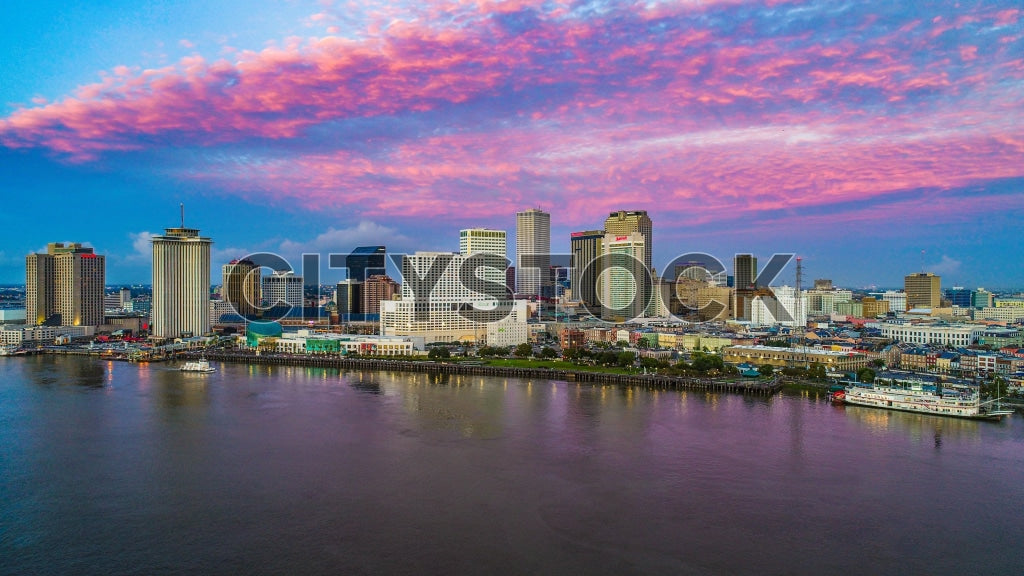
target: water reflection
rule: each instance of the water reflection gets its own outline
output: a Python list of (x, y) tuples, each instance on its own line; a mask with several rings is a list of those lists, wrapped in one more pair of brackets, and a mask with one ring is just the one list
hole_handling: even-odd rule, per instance
[(852, 420), (862, 425), (875, 434), (901, 434), (913, 439), (917, 442), (932, 442), (937, 450), (941, 448), (943, 437), (978, 439), (982, 426), (996, 426), (1000, 424), (973, 420), (907, 412), (885, 410), (868, 407), (845, 405), (847, 406), (836, 406), (834, 410), (843, 412)]

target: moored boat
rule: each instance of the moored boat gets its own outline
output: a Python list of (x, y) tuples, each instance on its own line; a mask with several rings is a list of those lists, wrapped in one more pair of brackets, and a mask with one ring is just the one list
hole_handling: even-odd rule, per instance
[(1000, 409), (995, 405), (995, 401), (981, 402), (979, 390), (973, 387), (958, 386), (945, 388), (940, 384), (913, 383), (908, 385), (886, 384), (882, 383), (870, 384), (851, 382), (841, 391), (837, 391), (832, 394), (833, 401), (839, 403), (970, 419), (997, 420), (1013, 413), (1013, 410)]

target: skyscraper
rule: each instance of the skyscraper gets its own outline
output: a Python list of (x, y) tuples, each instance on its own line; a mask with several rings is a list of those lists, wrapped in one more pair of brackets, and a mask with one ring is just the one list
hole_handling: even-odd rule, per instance
[(931, 273), (912, 273), (905, 277), (905, 288), (907, 310), (918, 308), (938, 308), (941, 303), (941, 277)]
[(530, 209), (526, 211), (517, 213), (516, 248), (517, 289), (520, 294), (539, 296), (550, 267), (550, 214), (537, 209)]
[(362, 246), (354, 249), (350, 254), (345, 257), (345, 266), (348, 270), (346, 275), (349, 279), (363, 282), (372, 274), (386, 274), (386, 246)]
[(619, 322), (642, 317), (646, 314), (651, 287), (648, 280), (649, 272), (645, 270), (642, 259), (646, 249), (646, 239), (642, 233), (634, 232), (626, 235), (606, 234), (601, 246), (606, 264), (600, 274), (598, 282), (602, 305), (602, 318)]
[(104, 323), (105, 257), (78, 243), (49, 243), (45, 254), (31, 254), (26, 257), (26, 322), (31, 325), (44, 323), (74, 326), (96, 326)]
[(210, 330), (210, 291), (211, 239), (199, 236), (199, 229), (185, 228), (183, 221), (181, 227), (165, 229), (164, 236), (153, 236), (152, 320), (151, 335), (160, 338), (173, 338), (207, 334)]
[(600, 304), (597, 291), (597, 282), (599, 262), (598, 258), (602, 253), (602, 245), (605, 234), (603, 230), (591, 230), (571, 233), (570, 244), (574, 262), (570, 286), (573, 298), (583, 303), (592, 311), (596, 312)]
[(473, 228), (460, 230), (460, 255), (469, 256), (475, 254), (490, 254), (500, 258), (488, 258), (485, 266), (476, 273), (484, 278), (489, 282), (506, 285), (506, 270), (507, 266), (506, 255), (507, 245), (506, 232), (502, 230), (495, 230), (483, 228)]
[(605, 233), (620, 236), (627, 235), (637, 232), (643, 235), (645, 244), (643, 256), (643, 262), (648, 271), (652, 272), (653, 228), (652, 221), (646, 211), (618, 211), (610, 213), (605, 221), (604, 228)]
[(738, 290), (747, 290), (756, 288), (757, 272), (757, 258), (750, 254), (737, 254), (734, 259), (734, 287)]
[(371, 315), (375, 317), (379, 317), (380, 311), (380, 301), (392, 300), (400, 291), (400, 287), (398, 283), (390, 277), (386, 275), (371, 275), (363, 285), (361, 297), (362, 301), (362, 310), (364, 314)]
[(233, 260), (222, 267), (222, 297), (225, 302), (229, 303), (234, 311), (243, 316), (255, 315), (261, 300), (260, 292), (261, 284), (260, 269), (250, 260), (244, 259), (242, 260)]

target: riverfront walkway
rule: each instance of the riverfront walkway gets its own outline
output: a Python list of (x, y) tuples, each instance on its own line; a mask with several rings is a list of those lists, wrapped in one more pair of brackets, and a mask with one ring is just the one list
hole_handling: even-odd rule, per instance
[(617, 374), (609, 372), (539, 368), (494, 366), (445, 362), (352, 358), (333, 356), (318, 356), (275, 354), (255, 354), (233, 351), (206, 352), (192, 351), (184, 356), (226, 362), (268, 365), (301, 366), (359, 370), (392, 371), (438, 374), (472, 375), (535, 379), (642, 387), (654, 389), (681, 390), (768, 396), (778, 393), (782, 388), (782, 381), (778, 378), (771, 380), (737, 380), (644, 374)]

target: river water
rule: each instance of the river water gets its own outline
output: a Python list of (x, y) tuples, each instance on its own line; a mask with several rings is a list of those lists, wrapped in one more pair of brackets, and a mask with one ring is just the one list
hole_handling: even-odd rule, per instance
[(180, 373), (170, 365), (109, 363), (92, 359), (41, 356), (0, 359), (0, 574), (910, 574), (1023, 573), (1024, 518), (1024, 417), (989, 423), (830, 405), (814, 393), (758, 398), (513, 379), (219, 364), (214, 375)]

